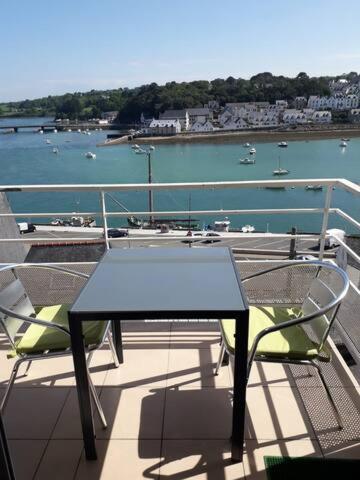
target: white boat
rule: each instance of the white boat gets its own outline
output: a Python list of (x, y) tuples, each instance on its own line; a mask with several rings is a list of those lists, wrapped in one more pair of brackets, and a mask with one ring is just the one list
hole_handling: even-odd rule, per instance
[(130, 147), (134, 150), (140, 149), (140, 146), (137, 144), (135, 144)]
[(86, 135), (91, 135), (91, 132), (89, 131), (85, 132), (88, 134)]
[(243, 144), (243, 147), (248, 148), (252, 147), (251, 146), (251, 144), (247, 142), (248, 143)]
[(53, 151), (54, 154), (58, 154), (59, 153), (59, 149), (56, 147), (54, 147), (52, 151)]
[(216, 221), (214, 223), (214, 231), (221, 232), (228, 232), (229, 230), (230, 222), (226, 216), (224, 220)]
[(256, 149), (255, 148), (251, 148), (249, 151), (249, 153), (250, 155), (255, 154), (256, 154)]
[(80, 133), (81, 133), (81, 129), (78, 129), (77, 132)]
[(251, 164), (255, 164), (255, 160), (254, 158), (248, 159), (250, 158), (243, 158), (245, 159), (240, 159), (240, 164), (246, 164), (244, 165)]
[(255, 227), (252, 225), (246, 224), (248, 225), (244, 225), (241, 229), (243, 233), (251, 233), (255, 231)]
[(288, 146), (287, 142), (283, 141), (278, 143), (278, 147), (283, 148), (289, 147)]
[(342, 141), (339, 146), (343, 148), (346, 147), (347, 147), (347, 142), (346, 141)]
[(280, 156), (279, 155), (278, 162), (278, 168), (274, 170), (273, 171), (273, 175), (281, 176), (282, 175), (287, 175), (289, 172), (289, 170), (281, 168), (280, 160)]
[(70, 128), (66, 131), (71, 132), (73, 130)]
[(53, 133), (58, 133), (58, 131), (59, 130), (55, 129), (54, 128)]
[(92, 159), (96, 159), (96, 154), (92, 153), (93, 152), (88, 152), (85, 154), (86, 158)]
[(308, 185), (304, 188), (307, 190), (319, 191), (323, 190), (323, 186), (321, 185)]
[(51, 144), (51, 140), (47, 139), (46, 142), (46, 144)]
[(40, 129), (38, 133), (40, 134), (44, 134), (44, 131)]

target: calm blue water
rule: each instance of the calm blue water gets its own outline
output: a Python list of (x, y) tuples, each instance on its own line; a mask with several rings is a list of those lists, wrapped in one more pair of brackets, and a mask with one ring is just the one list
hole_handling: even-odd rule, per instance
[[(239, 143), (221, 145), (207, 144), (158, 145), (153, 155), (153, 178), (155, 182), (172, 182), (273, 179), (272, 171), (277, 165), (278, 155), (282, 160), (282, 166), (290, 170), (290, 174), (285, 178), (344, 177), (356, 182), (360, 182), (360, 139), (352, 139), (346, 149), (339, 148), (339, 139), (291, 142), (287, 149), (279, 149), (275, 143), (257, 143), (256, 165), (239, 165), (239, 158), (246, 156), (247, 152)], [(89, 136), (74, 132), (40, 134), (30, 131), (0, 136), (1, 185), (20, 184), (102, 183), (136, 183), (147, 182), (147, 164), (145, 156), (135, 155), (128, 145), (99, 148), (95, 144), (105, 140), (107, 131), (94, 132)], [(302, 208), (324, 206), (324, 192), (313, 192), (298, 188), (293, 190), (280, 191), (262, 190), (249, 190), (197, 191), (191, 192), (191, 209)], [(60, 193), (54, 194), (35, 194), (11, 193), (9, 197), (13, 210), (19, 212), (42, 211), (53, 212), (57, 211), (96, 210), (100, 209), (98, 196), (94, 194)], [(238, 227), (247, 223), (254, 224), (258, 230), (266, 230), (268, 223), (271, 232), (288, 231), (293, 225), (304, 231), (319, 231), (321, 223), (320, 215), (306, 215), (271, 216), (257, 215), (232, 217), (232, 227)], [(188, 192), (162, 192), (154, 194), (155, 209), (162, 210), (188, 209), (189, 196)], [(341, 208), (356, 218), (360, 219), (359, 202), (350, 194), (336, 189), (333, 196), (333, 205)], [(147, 193), (132, 192), (115, 196), (131, 210), (147, 210)], [(10, 121), (3, 119), (0, 123), (8, 125), (12, 123), (37, 124), (40, 119), (19, 119)], [(349, 232), (353, 230), (341, 221), (333, 219), (330, 226), (344, 227)], [(84, 156), (88, 150), (97, 154), (96, 160), (89, 160)], [(52, 152), (54, 145), (59, 148), (58, 156)], [(209, 223), (215, 218), (205, 218), (200, 220)], [(108, 208), (112, 210), (112, 202), (108, 199)], [(51, 139), (52, 145), (46, 144), (46, 139)], [(119, 219), (112, 224), (119, 225)]]

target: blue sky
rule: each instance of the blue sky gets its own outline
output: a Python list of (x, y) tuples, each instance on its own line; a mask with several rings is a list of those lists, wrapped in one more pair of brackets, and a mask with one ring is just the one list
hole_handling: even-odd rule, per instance
[(0, 53), (0, 101), (18, 100), (68, 92), (135, 86), (155, 81), (160, 84), (173, 80), (184, 81), (230, 76), (248, 78), (256, 73), (265, 71), (292, 76), (303, 70), (312, 75), (339, 74), (353, 70), (360, 71), (360, 0), (349, 0), (343, 3), (336, 0), (183, 0), (179, 1), (163, 0), (48, 0), (19, 0), (11, 2), (3, 0), (1, 4)]

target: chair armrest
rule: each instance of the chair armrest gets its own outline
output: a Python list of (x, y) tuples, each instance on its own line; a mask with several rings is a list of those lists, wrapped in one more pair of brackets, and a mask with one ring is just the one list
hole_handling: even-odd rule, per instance
[(68, 335), (70, 335), (70, 330), (65, 327), (56, 323), (38, 319), (34, 317), (31, 317), (16, 313), (11, 310), (4, 307), (0, 305), (0, 311), (10, 317), (15, 318), (27, 323), (35, 324), (49, 328), (53, 328), (59, 330)]

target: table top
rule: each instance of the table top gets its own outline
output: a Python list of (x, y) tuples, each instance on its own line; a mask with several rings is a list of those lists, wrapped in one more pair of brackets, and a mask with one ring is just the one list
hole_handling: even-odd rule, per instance
[(106, 252), (69, 311), (71, 320), (77, 318), (83, 320), (129, 318), (193, 318), (218, 318), (217, 315), (235, 315), (248, 309), (247, 302), (242, 290), (235, 263), (229, 248), (138, 248), (124, 249), (114, 248)]

